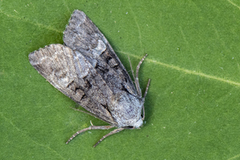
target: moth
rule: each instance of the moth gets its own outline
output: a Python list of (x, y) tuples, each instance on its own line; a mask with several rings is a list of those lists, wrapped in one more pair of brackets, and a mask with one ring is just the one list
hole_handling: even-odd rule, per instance
[[(88, 111), (87, 113), (104, 121), (110, 124), (106, 126), (94, 126), (91, 122), (91, 126), (76, 132), (66, 143), (66, 144), (79, 134), (88, 130), (101, 129), (103, 130), (113, 128), (117, 128), (101, 138), (94, 146), (95, 147), (104, 139), (109, 136), (119, 132), (125, 129), (133, 129), (141, 127), (145, 116), (144, 105), (145, 99), (150, 83), (150, 78), (143, 97), (140, 87), (138, 76), (140, 66), (147, 55), (142, 58), (137, 67), (135, 75), (129, 58), (130, 65), (134, 79), (134, 84), (128, 73), (105, 37), (87, 16), (81, 11), (75, 10), (72, 15), (66, 28), (63, 34), (63, 38), (64, 44), (52, 44), (39, 49), (29, 54), (29, 60), (32, 66), (48, 81), (56, 88)], [(86, 113), (86, 111), (80, 110), (79, 111)]]

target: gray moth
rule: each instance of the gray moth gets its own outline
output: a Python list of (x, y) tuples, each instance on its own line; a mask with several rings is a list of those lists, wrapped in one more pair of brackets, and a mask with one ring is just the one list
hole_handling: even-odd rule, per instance
[(32, 66), (46, 79), (56, 88), (88, 111), (88, 112), (80, 110), (79, 111), (87, 113), (104, 121), (110, 124), (106, 126), (95, 126), (91, 123), (90, 127), (81, 130), (75, 133), (66, 143), (70, 141), (79, 134), (88, 130), (99, 129), (106, 130), (104, 129), (117, 128), (101, 138), (93, 147), (97, 146), (102, 140), (111, 135), (119, 132), (125, 129), (132, 129), (139, 128), (143, 123), (145, 117), (144, 104), (150, 82), (150, 78), (143, 96), (139, 85), (138, 74), (140, 66), (147, 55), (142, 58), (137, 67), (135, 76), (130, 60), (129, 61), (134, 79), (134, 83), (131, 79), (128, 73), (105, 37), (87, 16), (81, 11), (75, 10), (72, 15), (66, 28), (63, 34), (64, 44), (52, 44), (39, 49), (29, 54), (29, 60)]

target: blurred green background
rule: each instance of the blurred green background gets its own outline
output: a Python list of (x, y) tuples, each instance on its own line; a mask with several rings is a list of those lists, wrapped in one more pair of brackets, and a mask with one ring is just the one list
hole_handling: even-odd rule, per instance
[[(170, 1), (166, 0), (124, 0), (120, 1), (112, 0), (55, 0), (41, 1), (23, 0), (19, 1), (11, 0), (0, 0), (0, 7), (0, 153), (0, 159), (113, 159), (156, 159), (163, 160), (198, 159), (235, 160), (240, 159), (240, 69), (239, 65), (240, 59), (240, 1), (236, 0), (191, 0)], [(66, 146), (65, 141), (77, 131), (89, 126), (91, 119), (94, 125), (103, 125), (107, 123), (83, 113), (77, 112), (72, 109), (76, 104), (71, 100), (49, 84), (30, 64), (28, 60), (28, 53), (50, 44), (57, 43), (63, 43), (62, 36), (69, 19), (75, 8), (84, 11), (97, 26), (107, 38), (129, 72), (128, 54), (135, 68), (141, 57), (147, 53), (149, 54), (140, 71), (140, 85), (144, 90), (149, 78), (153, 79), (145, 102), (146, 116), (144, 126), (139, 130), (126, 130), (106, 139), (95, 148), (92, 147), (101, 137), (109, 132), (98, 130), (90, 131), (78, 136)]]

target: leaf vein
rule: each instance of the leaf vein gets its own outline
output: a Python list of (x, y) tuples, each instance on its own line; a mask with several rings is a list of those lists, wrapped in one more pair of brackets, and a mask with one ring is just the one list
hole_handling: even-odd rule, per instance
[[(229, 80), (215, 76), (209, 75), (198, 71), (192, 70), (190, 70), (176, 66), (168, 64), (147, 58), (145, 61), (148, 62), (154, 63), (165, 67), (168, 68), (173, 69), (178, 71), (183, 72), (186, 74), (196, 75), (199, 76), (204, 77), (206, 78), (215, 80), (230, 84), (231, 85), (240, 86), (240, 82), (236, 82), (231, 80)], [(137, 58), (137, 59), (141, 59), (141, 57), (139, 56), (128, 53), (121, 51), (115, 51), (121, 53)]]
[(62, 31), (56, 29), (50, 26), (47, 26), (40, 23), (35, 22), (31, 22), (31, 20), (25, 18), (17, 17), (17, 16), (6, 13), (1, 10), (0, 9), (0, 13), (1, 13), (8, 17), (18, 20), (26, 22), (39, 27), (40, 28), (42, 28), (46, 29), (60, 33), (62, 33)]

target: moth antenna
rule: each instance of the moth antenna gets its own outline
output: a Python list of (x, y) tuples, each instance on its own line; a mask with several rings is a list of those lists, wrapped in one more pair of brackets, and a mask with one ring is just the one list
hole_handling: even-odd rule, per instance
[(145, 90), (144, 97), (143, 96), (144, 100), (146, 96), (147, 95), (150, 84), (151, 79), (149, 79), (148, 82), (147, 86)]
[[(150, 84), (151, 79), (149, 79), (148, 82), (147, 86), (145, 90), (144, 97), (143, 96), (145, 102), (145, 97), (146, 97)], [(146, 119), (145, 118), (145, 108), (143, 104), (143, 108), (142, 111), (143, 115), (142, 120)]]
[(139, 82), (138, 75), (140, 67), (144, 60), (147, 56), (147, 53), (141, 60), (139, 63), (136, 68), (136, 74), (135, 83), (137, 91), (140, 97), (141, 96), (142, 98), (142, 94)]

